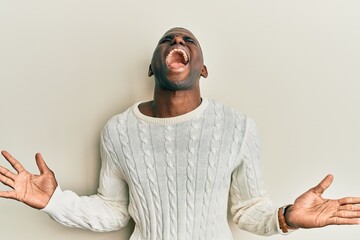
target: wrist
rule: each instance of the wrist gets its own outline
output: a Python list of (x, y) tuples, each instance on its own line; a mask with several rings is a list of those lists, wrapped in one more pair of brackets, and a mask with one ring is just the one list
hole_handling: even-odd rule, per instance
[(288, 206), (284, 206), (278, 209), (278, 214), (279, 226), (283, 233), (286, 233), (290, 231), (288, 230), (295, 230), (299, 228), (296, 224), (293, 223), (289, 217), (292, 210), (292, 205), (286, 205)]
[(289, 217), (293, 207), (292, 205), (287, 205), (289, 206), (285, 206), (284, 212), (284, 216), (285, 222), (288, 226), (289, 227), (291, 228), (289, 229), (297, 229), (299, 228), (296, 224), (292, 222), (290, 217)]

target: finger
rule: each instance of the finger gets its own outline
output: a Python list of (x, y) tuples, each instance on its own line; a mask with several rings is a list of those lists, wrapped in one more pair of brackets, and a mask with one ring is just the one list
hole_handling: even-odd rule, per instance
[(350, 204), (360, 204), (360, 197), (346, 197), (344, 198), (338, 200), (338, 201), (341, 205)]
[(331, 217), (333, 218), (329, 218), (327, 222), (327, 225), (353, 225), (360, 224), (360, 218), (347, 218), (335, 217)]
[(338, 211), (344, 210), (353, 211), (360, 211), (360, 207), (359, 205), (347, 204), (345, 205), (341, 205), (338, 207)]
[(12, 166), (15, 170), (19, 173), (25, 170), (24, 168), (20, 163), (20, 162), (15, 159), (11, 154), (6, 151), (2, 151), (1, 153)]
[(0, 191), (0, 198), (16, 199), (16, 195), (14, 191)]
[(0, 173), (5, 176), (11, 179), (11, 180), (15, 180), (16, 176), (16, 175), (7, 169), (1, 166), (0, 167)]
[(340, 210), (342, 211), (337, 211), (334, 215), (335, 217), (348, 218), (360, 218), (360, 212), (358, 211), (354, 211)]
[(41, 174), (47, 173), (51, 171), (46, 164), (41, 154), (39, 153), (38, 152), (35, 156), (37, 165), (39, 170)]
[(313, 191), (317, 194), (322, 195), (326, 189), (330, 186), (333, 181), (333, 176), (330, 174), (326, 176), (318, 185), (313, 188)]
[(14, 188), (14, 181), (7, 177), (1, 174), (0, 175), (0, 182), (7, 186), (8, 186), (12, 188)]

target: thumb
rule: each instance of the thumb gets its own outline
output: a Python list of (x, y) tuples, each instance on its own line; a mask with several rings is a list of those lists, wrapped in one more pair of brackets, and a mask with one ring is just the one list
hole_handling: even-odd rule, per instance
[(38, 153), (35, 155), (36, 163), (41, 174), (47, 173), (51, 171), (46, 164), (41, 154), (39, 153)]
[(334, 176), (330, 174), (326, 176), (318, 185), (313, 188), (313, 190), (316, 194), (321, 195), (323, 194), (328, 187), (332, 184)]

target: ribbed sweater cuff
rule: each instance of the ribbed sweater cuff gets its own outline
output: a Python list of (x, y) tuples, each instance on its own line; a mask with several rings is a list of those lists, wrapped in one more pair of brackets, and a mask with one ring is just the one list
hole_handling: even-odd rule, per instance
[(55, 210), (58, 209), (59, 205), (60, 204), (56, 204), (60, 202), (61, 202), (61, 198), (62, 192), (63, 192), (59, 186), (58, 185), (54, 192), (51, 198), (45, 208), (44, 208), (40, 210), (50, 215), (54, 215), (57, 211)]

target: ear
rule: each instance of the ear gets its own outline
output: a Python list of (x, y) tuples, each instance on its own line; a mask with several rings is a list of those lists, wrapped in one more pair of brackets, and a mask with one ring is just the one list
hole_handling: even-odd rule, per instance
[(148, 73), (148, 77), (151, 77), (153, 75), (153, 71), (151, 65), (150, 63)]
[(204, 64), (203, 67), (201, 71), (201, 76), (205, 78), (209, 75), (208, 74), (207, 68)]

